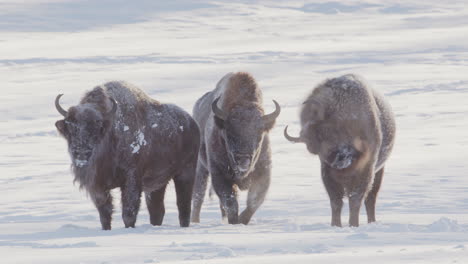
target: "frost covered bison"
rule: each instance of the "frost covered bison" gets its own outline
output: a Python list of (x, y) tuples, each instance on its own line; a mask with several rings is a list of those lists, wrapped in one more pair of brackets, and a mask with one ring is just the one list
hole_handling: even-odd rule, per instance
[(359, 213), (362, 202), (364, 199), (369, 223), (375, 221), (375, 207), (377, 195), (381, 184), (384, 171), (384, 165), (393, 147), (395, 132), (395, 123), (392, 111), (389, 105), (381, 95), (367, 86), (361, 79), (354, 75), (346, 75), (340, 77), (327, 80), (315, 88), (303, 104), (300, 119), (302, 128), (299, 137), (292, 137), (287, 134), (287, 126), (284, 131), (285, 138), (293, 142), (302, 142), (307, 145), (308, 151), (319, 156), (321, 164), (322, 179), (330, 199), (332, 214), (331, 225), (336, 226), (341, 226), (341, 212), (344, 196), (348, 196), (350, 209), (349, 226), (359, 226)]
[[(262, 94), (253, 77), (247, 73), (229, 73), (220, 80), (214, 90), (205, 94), (196, 103), (193, 110), (194, 118), (200, 127), (201, 135), (201, 145), (197, 168), (197, 173), (193, 197), (193, 207), (192, 222), (199, 222), (200, 212), (207, 186), (207, 178), (210, 173), (212, 185), (220, 200), (220, 205), (223, 218), (227, 216), (229, 224), (235, 224), (239, 223), (248, 224), (252, 216), (264, 201), (270, 182), (271, 159), (270, 146), (268, 132), (274, 125), (276, 119), (280, 113), (280, 106), (274, 101), (276, 108), (275, 112), (265, 115), (262, 104)], [(242, 190), (248, 190), (247, 208), (238, 216), (237, 187)]]
[(55, 123), (60, 134), (67, 140), (69, 152), (72, 160), (72, 168), (76, 181), (88, 192), (99, 212), (103, 230), (111, 230), (111, 220), (113, 208), (110, 190), (114, 188), (121, 188), (122, 214), (125, 227), (134, 227), (139, 209), (141, 193), (144, 191), (152, 225), (161, 225), (165, 214), (164, 199), (165, 190), (169, 180), (174, 179), (181, 227), (189, 226), (191, 207), (191, 199), (196, 167), (200, 136), (198, 127), (190, 115), (177, 106), (169, 104), (162, 104), (150, 98), (139, 89), (124, 82), (110, 82), (95, 88), (84, 95), (80, 103), (66, 111), (59, 105), (59, 100), (62, 95), (58, 95), (55, 102), (58, 112), (65, 117)]

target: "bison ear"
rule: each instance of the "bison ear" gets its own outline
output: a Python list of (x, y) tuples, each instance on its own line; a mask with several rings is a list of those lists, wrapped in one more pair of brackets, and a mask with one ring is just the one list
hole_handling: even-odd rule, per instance
[(269, 120), (268, 122), (264, 122), (263, 127), (264, 125), (264, 130), (267, 132), (271, 130), (274, 127), (276, 119), (272, 119), (274, 120)]
[(66, 132), (65, 126), (65, 122), (64, 120), (60, 120), (56, 122), (55, 125), (57, 129), (59, 132), (60, 133), (63, 135), (65, 135), (65, 130)]
[(220, 118), (215, 115), (214, 114), (214, 119), (216, 126), (220, 129), (224, 129), (225, 125), (225, 121), (224, 120)]

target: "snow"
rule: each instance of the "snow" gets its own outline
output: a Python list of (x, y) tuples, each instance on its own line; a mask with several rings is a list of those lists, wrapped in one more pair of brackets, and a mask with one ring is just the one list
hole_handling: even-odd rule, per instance
[(80, 167), (81, 167), (85, 166), (88, 162), (87, 160), (83, 160), (75, 159), (75, 166)]
[(135, 132), (136, 137), (135, 141), (131, 143), (130, 147), (132, 148), (132, 154), (138, 153), (141, 147), (147, 144), (147, 143), (144, 137), (144, 133), (140, 130), (136, 131), (138, 132)]
[[(468, 102), (468, 9), (465, 1), (415, 1), (354, 0), (345, 2), (296, 0), (289, 1), (245, 0), (236, 2), (223, 0), (132, 1), (8, 0), (0, 4), (0, 69), (1, 81), (0, 106), (0, 253), (3, 263), (283, 263), (468, 263), (468, 164), (467, 160)], [(190, 113), (195, 101), (212, 88), (226, 72), (249, 71), (263, 90), (264, 102), (278, 101), (283, 110), (270, 134), (273, 163), (271, 188), (265, 202), (253, 217), (251, 224), (230, 226), (222, 223), (217, 198), (207, 199), (202, 209), (201, 222), (188, 228), (179, 228), (174, 186), (170, 185), (166, 192), (166, 215), (162, 227), (151, 227), (145, 204), (141, 205), (136, 229), (124, 229), (118, 197), (114, 202), (113, 231), (101, 231), (98, 213), (84, 191), (73, 185), (66, 142), (57, 134), (54, 123), (61, 118), (54, 106), (55, 95), (65, 93), (61, 106), (76, 105), (85, 91), (111, 80), (124, 80), (139, 87), (156, 100), (177, 104)], [(288, 124), (290, 135), (297, 135), (300, 128), (298, 113), (302, 103), (313, 87), (326, 79), (356, 72), (388, 98), (396, 115), (397, 129), (395, 148), (386, 165), (384, 179), (377, 203), (377, 223), (367, 224), (365, 210), (361, 209), (360, 228), (331, 228), (329, 202), (321, 181), (318, 158), (309, 154), (303, 144), (292, 144), (283, 138), (283, 129)], [(133, 151), (144, 144), (144, 135), (136, 133)], [(246, 193), (240, 193), (240, 209), (245, 207)], [(345, 201), (342, 221), (347, 224), (348, 210)], [(274, 105), (265, 103), (265, 112), (273, 112)]]

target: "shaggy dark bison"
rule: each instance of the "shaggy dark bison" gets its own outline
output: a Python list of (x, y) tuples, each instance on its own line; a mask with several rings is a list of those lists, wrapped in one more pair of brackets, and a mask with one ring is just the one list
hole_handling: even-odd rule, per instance
[(162, 104), (152, 99), (139, 89), (124, 82), (109, 82), (85, 94), (80, 103), (66, 111), (59, 105), (59, 100), (62, 95), (57, 96), (55, 103), (57, 109), (65, 118), (56, 122), (56, 126), (60, 134), (67, 140), (75, 181), (88, 192), (99, 212), (103, 230), (111, 230), (111, 220), (113, 208), (110, 190), (114, 188), (121, 188), (122, 214), (125, 227), (134, 227), (139, 209), (141, 193), (145, 193), (151, 224), (161, 225), (165, 214), (164, 199), (165, 190), (169, 180), (173, 179), (175, 184), (180, 225), (184, 227), (189, 226), (192, 191), (196, 168), (200, 136), (198, 127), (190, 115), (177, 106), (169, 104)]
[(331, 225), (336, 226), (341, 226), (341, 213), (344, 195), (348, 197), (350, 210), (349, 226), (359, 226), (359, 213), (363, 200), (366, 207), (368, 222), (375, 222), (375, 207), (377, 194), (381, 185), (384, 171), (384, 165), (391, 152), (394, 143), (395, 129), (395, 123), (392, 111), (389, 105), (381, 95), (366, 85), (361, 79), (354, 75), (346, 75), (338, 78), (329, 79), (315, 88), (303, 104), (300, 119), (302, 128), (299, 137), (292, 137), (287, 134), (287, 126), (284, 131), (285, 138), (293, 142), (301, 142), (306, 144), (309, 152), (318, 155), (321, 163), (322, 179), (330, 199), (332, 214)]
[[(260, 207), (264, 200), (270, 183), (271, 157), (268, 132), (274, 125), (276, 119), (280, 113), (280, 106), (274, 101), (276, 109), (273, 113), (265, 115), (262, 104), (262, 94), (253, 77), (247, 73), (229, 73), (220, 80), (214, 90), (207, 93), (196, 102), (193, 112), (194, 118), (200, 127), (201, 135), (201, 144), (197, 168), (197, 173), (193, 197), (193, 207), (192, 222), (199, 222), (200, 212), (207, 186), (207, 178), (210, 173), (212, 185), (220, 200), (220, 205), (223, 218), (227, 216), (229, 224), (235, 224), (239, 223), (248, 224), (255, 211)], [(247, 208), (238, 216), (237, 187), (242, 190), (248, 190)]]

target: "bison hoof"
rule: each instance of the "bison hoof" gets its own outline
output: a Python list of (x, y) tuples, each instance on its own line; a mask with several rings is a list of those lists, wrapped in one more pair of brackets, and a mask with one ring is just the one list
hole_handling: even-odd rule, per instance
[(185, 221), (180, 221), (180, 226), (183, 227), (189, 227), (190, 223), (191, 222), (187, 220)]
[(239, 217), (239, 221), (241, 224), (248, 225), (249, 221), (250, 223), (251, 217), (247, 216), (247, 214), (243, 212), (242, 212)]
[(240, 223), (238, 219), (237, 218), (235, 219), (228, 219), (228, 223), (231, 224), (235, 225), (233, 224), (239, 224)]
[(247, 225), (248, 225), (250, 221), (248, 220), (240, 220), (240, 224)]
[(137, 215), (133, 214), (124, 213), (123, 216), (123, 221), (126, 228), (132, 227), (133, 229), (135, 226), (136, 220), (136, 216)]
[(150, 218), (150, 223), (154, 226), (161, 226), (163, 221), (163, 216), (159, 216), (153, 217), (155, 216), (151, 217)]

